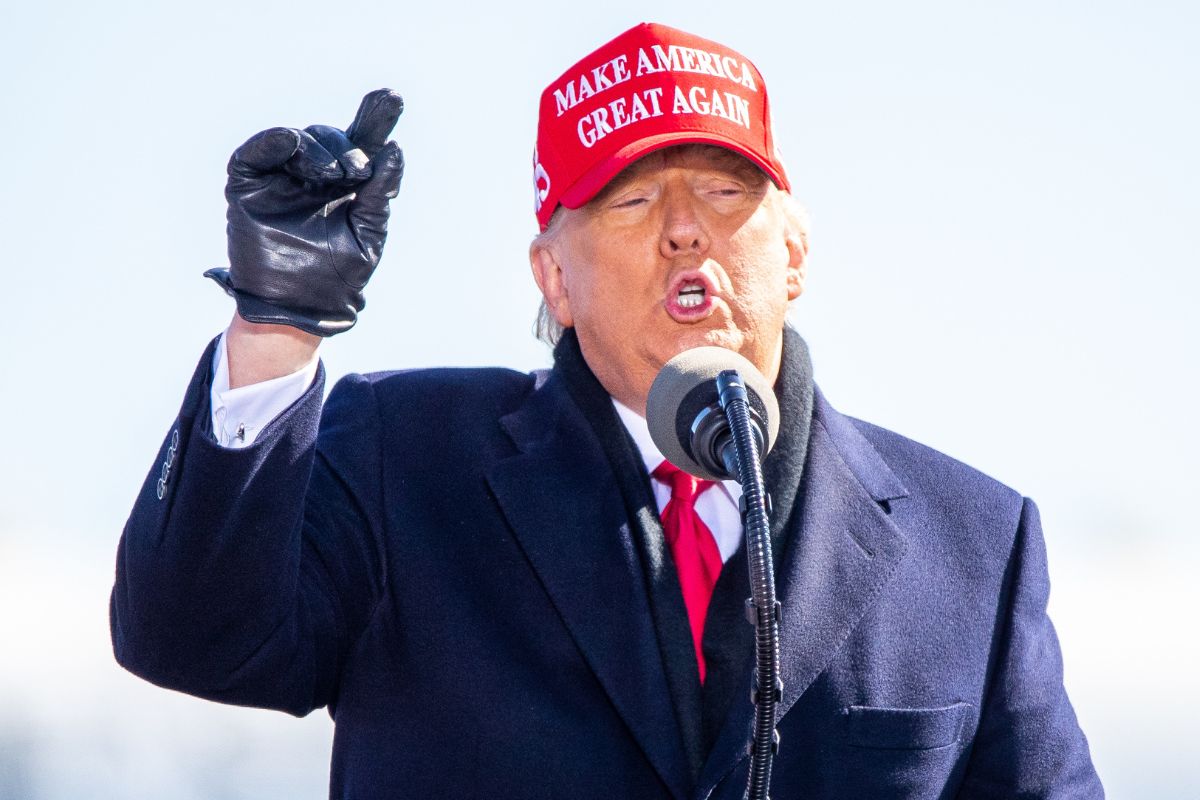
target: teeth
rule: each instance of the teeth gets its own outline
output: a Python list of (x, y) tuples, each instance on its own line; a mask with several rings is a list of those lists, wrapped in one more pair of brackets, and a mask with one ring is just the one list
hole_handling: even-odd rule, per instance
[(679, 306), (686, 309), (695, 308), (701, 305), (704, 301), (706, 291), (703, 283), (692, 281), (681, 285), (677, 291), (676, 300)]

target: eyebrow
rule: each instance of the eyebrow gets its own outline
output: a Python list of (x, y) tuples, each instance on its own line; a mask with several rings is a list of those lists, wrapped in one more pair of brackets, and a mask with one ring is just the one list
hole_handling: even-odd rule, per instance
[(613, 178), (587, 205), (600, 204), (630, 183), (634, 181), (646, 170), (647, 158), (672, 150), (683, 152), (701, 152), (711, 157), (713, 169), (728, 172), (754, 189), (771, 182), (770, 177), (755, 164), (739, 154), (718, 146), (698, 143), (672, 146), (633, 163), (626, 167)]

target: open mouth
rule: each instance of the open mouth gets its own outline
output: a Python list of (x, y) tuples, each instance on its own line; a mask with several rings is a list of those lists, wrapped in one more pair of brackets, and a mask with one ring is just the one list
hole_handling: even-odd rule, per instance
[(678, 276), (667, 296), (664, 305), (669, 315), (678, 322), (693, 322), (705, 317), (712, 311), (713, 305), (714, 288), (708, 278), (701, 273), (692, 270), (690, 273)]
[(701, 305), (704, 301), (707, 293), (705, 288), (700, 282), (690, 282), (685, 284), (677, 291), (676, 297), (676, 301), (682, 308), (695, 308)]

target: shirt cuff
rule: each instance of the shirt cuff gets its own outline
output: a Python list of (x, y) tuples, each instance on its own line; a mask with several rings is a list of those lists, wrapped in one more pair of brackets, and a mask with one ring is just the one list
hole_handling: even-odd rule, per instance
[(317, 372), (319, 360), (315, 352), (307, 365), (291, 374), (233, 389), (229, 387), (228, 361), (225, 343), (226, 333), (222, 332), (212, 359), (214, 372), (211, 388), (211, 402), (212, 430), (219, 445), (228, 448), (242, 448), (252, 444), (259, 432), (304, 394), (312, 384)]

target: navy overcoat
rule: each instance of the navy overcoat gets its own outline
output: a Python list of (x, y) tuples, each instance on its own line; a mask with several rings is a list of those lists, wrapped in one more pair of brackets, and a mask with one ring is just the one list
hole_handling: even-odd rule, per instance
[[(119, 663), (156, 684), (222, 702), (274, 708), (300, 716), (326, 706), (335, 723), (330, 796), (342, 800), (417, 798), (740, 799), (745, 786), (751, 725), (750, 674), (695, 782), (689, 773), (650, 614), (645, 578), (611, 469), (594, 434), (555, 372), (528, 375), (500, 369), (426, 370), (346, 377), (321, 407), (324, 374), (247, 449), (222, 449), (209, 433), (210, 344), (138, 498), (121, 539), (111, 609), (113, 643)], [(807, 459), (785, 560), (778, 566), (782, 613), (782, 747), (773, 770), (774, 799), (989, 798), (1098, 798), (1104, 796), (1063, 685), (1059, 645), (1045, 610), (1049, 588), (1044, 544), (1035, 505), (988, 477), (924, 446), (836, 412), (817, 391)]]

